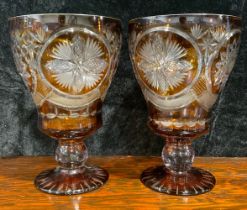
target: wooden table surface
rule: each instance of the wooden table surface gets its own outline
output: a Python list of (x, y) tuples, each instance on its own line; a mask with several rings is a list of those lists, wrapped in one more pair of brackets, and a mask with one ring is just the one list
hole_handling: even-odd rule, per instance
[(96, 191), (80, 195), (72, 196), (57, 196), (43, 193), (39, 191), (34, 187), (33, 182), (34, 177), (42, 170), (53, 167), (56, 164), (52, 157), (28, 157), (6, 158), (0, 159), (0, 210), (67, 210), (102, 209), (140, 209), (144, 210), (155, 209), (247, 209), (247, 158), (196, 158), (194, 165), (208, 170), (214, 174), (217, 180), (217, 184), (211, 192), (202, 195), (194, 196), (171, 196), (155, 192), (143, 186), (139, 180), (140, 173), (147, 167), (161, 164), (161, 159), (158, 157), (149, 157), (116, 156), (112, 157), (91, 157), (88, 162), (104, 167), (110, 174), (110, 178), (106, 185)]

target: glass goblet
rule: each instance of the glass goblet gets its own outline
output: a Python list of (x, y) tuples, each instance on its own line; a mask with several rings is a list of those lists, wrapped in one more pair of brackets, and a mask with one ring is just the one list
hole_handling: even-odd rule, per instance
[(135, 74), (147, 103), (149, 114), (148, 124), (152, 131), (165, 139), (165, 145), (162, 152), (163, 166), (153, 167), (149, 168), (142, 173), (141, 178), (142, 183), (148, 187), (156, 191), (176, 195), (194, 195), (204, 193), (210, 191), (214, 186), (216, 181), (212, 174), (204, 170), (197, 168), (191, 166), (194, 158), (194, 151), (191, 145), (192, 141), (197, 138), (208, 132), (210, 123), (210, 112), (226, 82), (236, 60), (240, 42), (241, 24), (240, 18), (235, 16), (203, 13), (205, 14), (188, 14), (166, 15), (140, 18), (134, 19), (129, 22), (129, 50)]
[(102, 125), (101, 112), (102, 103), (117, 67), (118, 57), (121, 44), (121, 22), (117, 19), (93, 15), (71, 14), (61, 14), (38, 14), (18, 16), (9, 19), (9, 23), (11, 39), (11, 45), (17, 69), (31, 93), (38, 110), (38, 126), (41, 131), (50, 137), (58, 140), (58, 146), (55, 153), (55, 158), (59, 166), (55, 168), (41, 172), (35, 179), (35, 184), (37, 188), (45, 192), (53, 194), (77, 194), (92, 191), (102, 186), (108, 180), (108, 174), (106, 170), (98, 167), (85, 165), (88, 155), (87, 149), (84, 143), (85, 138), (92, 134)]

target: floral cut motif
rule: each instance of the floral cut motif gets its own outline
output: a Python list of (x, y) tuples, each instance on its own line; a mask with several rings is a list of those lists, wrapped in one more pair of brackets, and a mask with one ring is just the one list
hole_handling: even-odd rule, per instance
[(239, 44), (235, 39), (232, 43), (227, 45), (226, 47), (226, 51), (220, 52), (220, 59), (216, 64), (217, 71), (215, 74), (215, 85), (217, 85), (221, 87), (222, 88), (225, 84), (227, 80), (229, 75), (233, 68), (236, 60), (239, 46)]
[[(221, 25), (204, 29), (198, 24), (192, 26), (190, 30), (192, 35), (197, 41), (203, 53), (204, 63), (206, 66), (210, 66), (213, 60), (219, 55), (219, 61), (217, 61), (215, 66), (217, 70), (213, 74), (214, 80), (212, 85), (219, 87), (219, 90), (221, 90), (226, 82), (230, 73), (233, 68), (237, 55), (239, 44), (236, 39), (231, 43), (227, 44), (227, 37), (232, 36), (231, 34), (233, 33), (230, 28), (225, 25)], [(220, 50), (224, 48), (227, 50)]]
[(141, 58), (140, 62), (138, 63), (138, 67), (143, 71), (145, 79), (146, 79), (149, 85), (158, 90), (166, 92), (170, 89), (174, 89), (183, 83), (189, 72), (193, 67), (191, 63), (184, 59), (187, 53), (186, 49), (181, 46), (176, 42), (169, 39), (163, 39), (159, 34), (155, 34), (143, 44), (139, 51), (139, 54)]
[(91, 88), (95, 86), (99, 82), (103, 75), (104, 70), (107, 66), (107, 62), (102, 58), (103, 54), (104, 54), (102, 49), (98, 42), (90, 38), (84, 39), (78, 34), (75, 34), (71, 41), (64, 41), (59, 43), (53, 48), (51, 56), (53, 59), (48, 61), (45, 66), (50, 72), (54, 73), (53, 77), (54, 77), (58, 84), (65, 88), (69, 89), (76, 93), (81, 92), (85, 88)]
[(201, 49), (204, 55), (204, 61), (205, 65), (209, 65), (208, 64), (213, 57), (215, 56), (215, 51), (216, 53), (219, 49), (218, 48), (224, 41), (229, 33), (226, 26), (225, 25), (221, 25), (214, 27), (206, 28), (206, 29), (201, 26), (197, 24), (194, 24), (190, 29), (191, 34), (197, 41), (197, 42)]
[(40, 27), (35, 30), (30, 28), (26, 28), (25, 30), (17, 30), (15, 31), (11, 34), (13, 43), (12, 48), (16, 65), (19, 72), (23, 79), (25, 83), (32, 93), (34, 95), (36, 94), (37, 80), (37, 67), (38, 69), (37, 59), (39, 52), (40, 51), (50, 32), (44, 28)]

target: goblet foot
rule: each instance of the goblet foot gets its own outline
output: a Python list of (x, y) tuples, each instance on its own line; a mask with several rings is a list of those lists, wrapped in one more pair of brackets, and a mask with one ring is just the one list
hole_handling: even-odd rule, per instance
[(211, 190), (214, 186), (216, 182), (215, 177), (209, 172), (202, 169), (193, 167), (188, 171), (184, 174), (176, 174), (169, 172), (165, 166), (159, 166), (155, 167), (151, 167), (145, 170), (142, 174), (140, 179), (144, 185), (151, 189), (162, 193), (166, 193), (172, 195), (197, 195), (205, 193)]
[(84, 166), (84, 167), (73, 169), (67, 169), (59, 167), (41, 172), (35, 179), (35, 186), (42, 191), (47, 193), (61, 195), (68, 195), (79, 194), (89, 192), (97, 189), (101, 187), (107, 181), (109, 176), (107, 171), (101, 168), (93, 166)]

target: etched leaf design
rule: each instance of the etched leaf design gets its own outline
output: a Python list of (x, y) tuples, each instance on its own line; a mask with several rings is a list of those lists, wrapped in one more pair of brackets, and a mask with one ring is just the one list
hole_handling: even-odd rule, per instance
[(71, 48), (69, 45), (69, 47), (71, 51), (72, 54), (72, 51), (74, 56), (79, 56), (80, 58), (83, 54), (83, 52), (85, 44), (85, 40), (84, 39), (80, 39), (82, 38), (77, 34), (72, 38)]
[(24, 30), (16, 29), (13, 34), (12, 32), (11, 34), (13, 42), (12, 51), (13, 49), (14, 56), (16, 59), (16, 64), (19, 71), (20, 71), (23, 78), (26, 83), (31, 90), (32, 94), (35, 95), (36, 93), (37, 82), (37, 78), (36, 75), (38, 66), (37, 57), (38, 56), (41, 49), (48, 36), (49, 32), (50, 31), (45, 31), (42, 27), (36, 28), (35, 26), (35, 28), (28, 26)]
[(221, 89), (224, 86), (228, 78), (228, 77), (234, 66), (237, 56), (239, 45), (235, 39), (232, 43), (227, 45), (226, 50), (226, 51), (220, 53), (220, 62), (219, 60), (216, 64), (216, 67), (218, 71), (215, 74), (215, 85), (217, 85), (221, 86)]
[(61, 60), (55, 59), (57, 60), (51, 60), (47, 62), (46, 67), (47, 68), (51, 71), (57, 74), (60, 74), (65, 72), (72, 71), (75, 67), (76, 69), (76, 65), (73, 63), (69, 61), (65, 60)]
[(120, 40), (119, 37), (116, 32), (114, 32), (109, 28), (107, 28), (103, 30), (103, 33), (108, 42), (109, 42), (110, 46), (112, 52), (115, 53), (118, 51), (119, 45)]
[(92, 68), (93, 70), (94, 68), (94, 73), (98, 74), (101, 73), (103, 67), (104, 69), (106, 65), (107, 65), (105, 61), (97, 58), (94, 59), (89, 59), (85, 61), (83, 67), (86, 72), (90, 72)]

